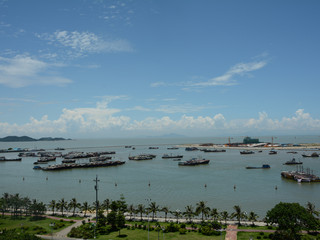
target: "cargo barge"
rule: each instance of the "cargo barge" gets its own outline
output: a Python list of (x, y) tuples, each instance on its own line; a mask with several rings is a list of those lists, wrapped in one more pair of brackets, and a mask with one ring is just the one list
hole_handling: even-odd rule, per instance
[(121, 165), (125, 164), (125, 161), (106, 161), (104, 162), (96, 162), (82, 163), (78, 163), (66, 164), (62, 163), (62, 164), (51, 165), (47, 167), (42, 167), (41, 169), (45, 171), (53, 171), (70, 169), (79, 168), (88, 168), (101, 167), (105, 167)]
[(320, 182), (320, 178), (309, 171), (306, 172), (302, 171), (282, 171), (281, 174), (282, 177), (288, 179), (294, 180), (300, 183), (301, 182)]

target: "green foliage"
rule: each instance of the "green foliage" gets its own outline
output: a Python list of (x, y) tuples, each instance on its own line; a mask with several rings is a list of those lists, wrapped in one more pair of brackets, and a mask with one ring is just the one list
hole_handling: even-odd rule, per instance
[(172, 221), (169, 225), (168, 224), (165, 230), (167, 232), (175, 232), (179, 231), (179, 226), (178, 225), (173, 223)]
[(78, 238), (89, 239), (94, 237), (94, 230), (92, 225), (90, 224), (84, 224), (77, 228), (72, 228), (69, 234), (68, 233), (68, 237)]
[(46, 234), (47, 232), (44, 228), (39, 226), (35, 226), (34, 228), (33, 226), (33, 230), (37, 233), (35, 234)]
[(281, 202), (272, 209), (267, 212), (266, 219), (267, 223), (276, 224), (278, 225), (277, 231), (274, 236), (274, 239), (298, 239), (299, 237), (297, 233), (301, 230), (313, 230), (319, 228), (319, 223), (316, 218), (303, 207), (297, 203), (285, 203)]
[(41, 240), (41, 238), (37, 237), (37, 236), (26, 233), (22, 233), (18, 232), (17, 231), (13, 229), (14, 230), (5, 230), (1, 233), (0, 234), (0, 240), (9, 240), (7, 239), (14, 240)]
[(213, 229), (208, 225), (207, 226), (203, 226), (200, 228), (200, 232), (204, 235), (209, 236), (215, 235), (213, 236), (219, 236), (221, 233), (217, 231), (216, 231)]
[(211, 222), (211, 226), (213, 229), (220, 230), (222, 227), (220, 223), (216, 221), (212, 221), (214, 222)]
[(184, 228), (180, 228), (179, 231), (180, 234), (182, 235), (186, 234), (187, 230)]

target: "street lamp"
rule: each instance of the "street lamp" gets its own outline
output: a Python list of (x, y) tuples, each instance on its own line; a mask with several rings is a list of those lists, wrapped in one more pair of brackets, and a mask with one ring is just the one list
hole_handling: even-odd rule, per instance
[[(147, 207), (147, 213), (148, 227), (148, 240), (149, 240), (149, 210)], [(148, 205), (150, 204), (151, 200), (152, 199), (144, 199), (147, 201)]]
[(53, 239), (53, 228), (55, 225), (55, 223), (50, 223), (49, 225), (51, 228), (51, 239)]

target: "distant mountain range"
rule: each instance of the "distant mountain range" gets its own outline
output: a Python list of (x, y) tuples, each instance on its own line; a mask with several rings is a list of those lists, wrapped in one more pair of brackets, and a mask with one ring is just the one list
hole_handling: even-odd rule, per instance
[(55, 141), (68, 140), (72, 140), (70, 139), (60, 138), (44, 137), (37, 139), (26, 136), (6, 136), (8, 137), (0, 138), (0, 142), (23, 142), (40, 141)]

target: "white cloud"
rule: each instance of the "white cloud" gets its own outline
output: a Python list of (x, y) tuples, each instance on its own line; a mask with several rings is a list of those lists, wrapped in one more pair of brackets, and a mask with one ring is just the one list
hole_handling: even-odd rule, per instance
[(93, 33), (87, 32), (81, 32), (75, 31), (71, 32), (67, 31), (57, 31), (52, 34), (38, 34), (37, 36), (42, 39), (48, 40), (50, 44), (53, 44), (67, 48), (68, 50), (67, 54), (73, 57), (78, 57), (83, 56), (87, 54), (97, 53), (112, 52), (129, 52), (133, 50), (130, 43), (126, 40), (121, 39), (105, 40), (98, 36)]
[[(220, 113), (210, 116), (197, 116), (183, 115), (178, 119), (173, 119), (167, 115), (159, 118), (149, 117), (139, 121), (124, 115), (120, 109), (111, 108), (106, 104), (97, 103), (97, 107), (87, 108), (63, 109), (62, 113), (58, 119), (54, 120), (49, 120), (48, 116), (46, 115), (39, 119), (31, 117), (29, 122), (21, 125), (0, 122), (0, 135), (19, 134), (24, 135), (33, 134), (42, 135), (59, 134), (71, 137), (77, 136), (82, 134), (89, 137), (105, 136), (112, 132), (117, 134), (117, 136), (126, 136), (134, 134), (164, 134), (173, 132), (188, 135), (212, 135), (216, 133), (231, 134), (254, 132), (262, 133), (279, 132), (291, 134), (299, 134), (313, 133), (320, 130), (320, 119), (313, 119), (309, 113), (305, 113), (303, 109), (298, 109), (292, 117), (284, 117), (280, 120), (269, 118), (267, 114), (263, 112), (259, 114), (258, 118), (228, 120)], [(139, 106), (135, 110), (146, 111), (150, 111)]]
[[(196, 87), (197, 88), (207, 87), (214, 86), (231, 86), (239, 84), (235, 78), (234, 80), (235, 76), (242, 76), (250, 73), (250, 72), (258, 70), (266, 66), (267, 62), (268, 61), (255, 61), (253, 62), (243, 63), (239, 63), (230, 68), (227, 72), (220, 76), (215, 77), (211, 79), (204, 81), (195, 82), (193, 79), (193, 81), (176, 83), (156, 82), (150, 84), (151, 87), (162, 87), (175, 86), (179, 86), (183, 87), (183, 90), (188, 91), (194, 91)], [(200, 78), (198, 77), (192, 77), (195, 78)]]
[(237, 64), (229, 69), (226, 73), (220, 76), (213, 78), (208, 81), (195, 83), (191, 85), (194, 86), (199, 86), (203, 87), (210, 86), (229, 86), (237, 84), (237, 82), (234, 78), (234, 76), (239, 75), (243, 75), (250, 72), (263, 68), (267, 63), (266, 61), (259, 61), (257, 62), (241, 63)]
[(29, 56), (23, 55), (16, 55), (15, 57), (9, 58), (5, 58), (0, 56), (0, 83), (7, 86), (16, 88), (31, 85), (52, 85), (61, 86), (73, 82), (69, 79), (58, 76), (51, 76), (46, 73), (47, 70), (53, 67), (57, 67), (56, 65), (52, 65)]

